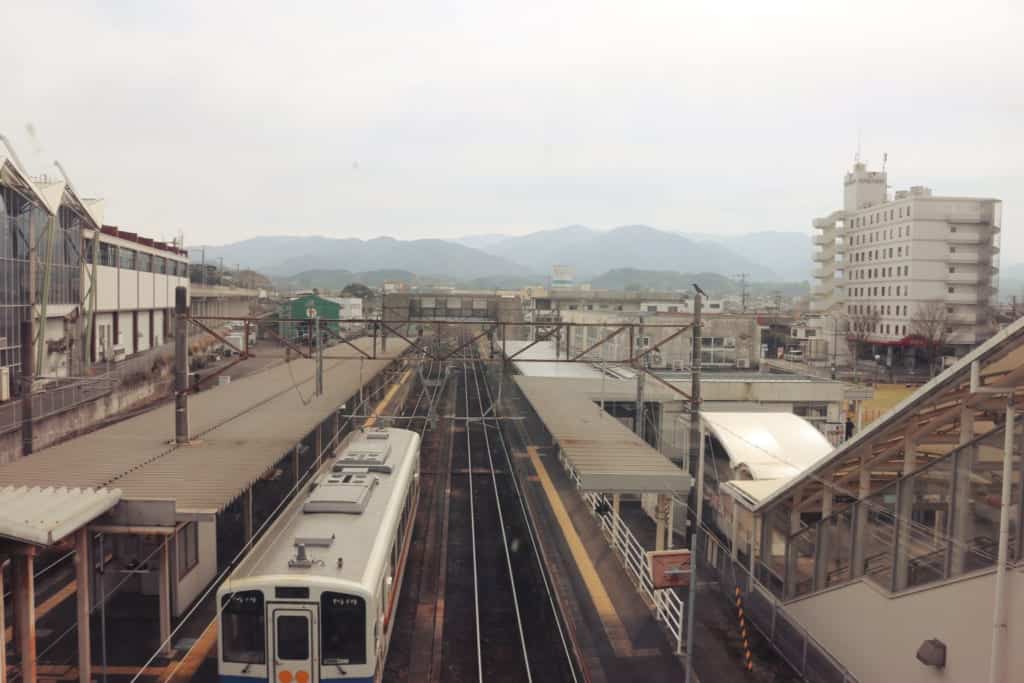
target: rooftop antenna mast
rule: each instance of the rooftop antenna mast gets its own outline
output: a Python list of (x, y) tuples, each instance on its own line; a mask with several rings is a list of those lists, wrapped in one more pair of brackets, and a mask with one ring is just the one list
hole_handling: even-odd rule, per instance
[(857, 143), (855, 157), (855, 163), (860, 163), (861, 159), (861, 144), (862, 132), (860, 128), (858, 128), (857, 135)]
[(883, 153), (882, 173), (883, 172), (884, 173), (886, 169), (887, 159), (887, 153)]

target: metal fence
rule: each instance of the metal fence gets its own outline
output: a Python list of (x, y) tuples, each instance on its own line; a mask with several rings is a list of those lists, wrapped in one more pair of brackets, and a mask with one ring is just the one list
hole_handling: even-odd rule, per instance
[[(562, 463), (593, 516), (597, 519), (606, 540), (620, 559), (627, 574), (639, 592), (647, 598), (648, 605), (674, 641), (676, 655), (683, 651), (685, 615), (684, 603), (674, 589), (655, 589), (648, 568), (647, 551), (630, 530), (627, 524), (614, 511), (610, 500), (602, 493), (584, 492), (579, 478), (574, 469), (563, 458)], [(599, 508), (608, 512), (601, 514), (596, 513)]]
[(752, 577), (745, 566), (731, 557), (729, 549), (708, 533), (701, 533), (699, 542), (702, 546), (702, 555), (705, 561), (701, 571), (709, 572), (719, 583), (724, 597), (731, 602), (735, 599), (738, 587), (746, 617), (794, 671), (809, 681), (827, 683), (857, 683), (856, 677), (847, 669), (787, 613), (785, 609), (769, 590)]
[[(104, 375), (93, 378), (63, 378), (54, 381), (43, 390), (35, 392), (32, 397), (34, 422), (69, 410), (111, 393), (118, 380), (115, 376)], [(20, 429), (23, 418), (22, 400), (16, 399), (0, 405), (0, 435)]]

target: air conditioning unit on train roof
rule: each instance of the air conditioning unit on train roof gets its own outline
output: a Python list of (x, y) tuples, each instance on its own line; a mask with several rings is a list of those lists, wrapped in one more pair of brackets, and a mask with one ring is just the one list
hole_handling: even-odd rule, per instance
[(364, 468), (360, 471), (355, 469), (346, 469), (339, 472), (333, 472), (321, 480), (303, 505), (303, 513), (333, 513), (360, 514), (364, 512), (375, 488), (379, 483), (379, 479)]

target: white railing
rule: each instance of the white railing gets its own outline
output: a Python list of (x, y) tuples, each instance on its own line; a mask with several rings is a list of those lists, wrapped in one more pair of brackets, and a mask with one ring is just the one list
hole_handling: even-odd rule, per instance
[[(560, 457), (561, 462), (592, 514), (598, 522), (606, 540), (619, 558), (628, 576), (649, 607), (674, 641), (676, 654), (681, 654), (683, 649), (685, 616), (684, 602), (674, 589), (655, 589), (649, 571), (646, 550), (614, 510), (611, 502), (605, 494), (583, 491), (580, 479), (568, 461)], [(605, 514), (597, 514), (598, 507), (610, 511)]]

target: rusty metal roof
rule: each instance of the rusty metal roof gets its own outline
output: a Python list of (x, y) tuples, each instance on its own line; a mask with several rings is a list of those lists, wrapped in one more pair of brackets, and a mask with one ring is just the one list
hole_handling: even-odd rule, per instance
[[(174, 442), (174, 407), (171, 403), (0, 467), (0, 485), (90, 487), (115, 486), (122, 490), (122, 500), (174, 499), (179, 514), (214, 514), (230, 503), (335, 410), (388, 365), (390, 359), (325, 361), (324, 395), (313, 398), (314, 361), (300, 358), (189, 397), (192, 445), (178, 447)], [(390, 339), (388, 359), (400, 355), (408, 344)], [(369, 350), (369, 339), (354, 343)]]

